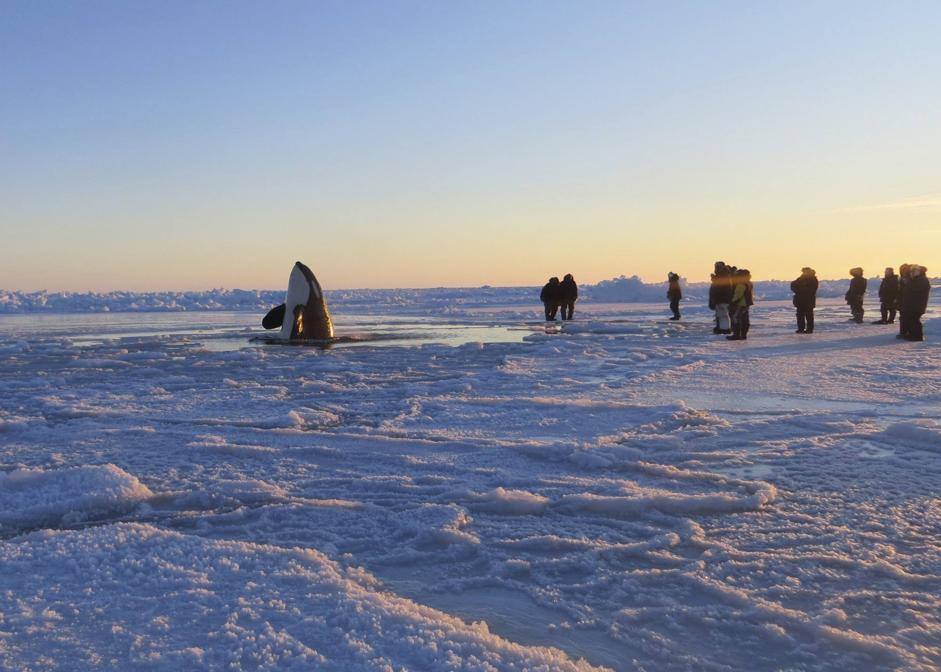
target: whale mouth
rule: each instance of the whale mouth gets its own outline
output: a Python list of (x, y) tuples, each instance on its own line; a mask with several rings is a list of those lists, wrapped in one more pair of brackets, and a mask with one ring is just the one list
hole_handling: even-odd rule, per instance
[(291, 332), (291, 339), (294, 340), (303, 338), (304, 332), (304, 311), (303, 306), (296, 306), (294, 312), (294, 323)]

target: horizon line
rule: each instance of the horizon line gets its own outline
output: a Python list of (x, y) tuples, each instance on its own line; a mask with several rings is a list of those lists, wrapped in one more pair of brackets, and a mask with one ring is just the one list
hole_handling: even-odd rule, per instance
[[(227, 291), (262, 292), (281, 292), (285, 289), (269, 288), (213, 287), (205, 289), (161, 289), (141, 290), (121, 289), (99, 290), (51, 290), (47, 289), (25, 290), (0, 288), (1, 293), (35, 294), (107, 294), (121, 292), (133, 294), (203, 293)], [(404, 290), (409, 291), (447, 289), (529, 289), (541, 287), (543, 283), (531, 285), (442, 285), (387, 287), (345, 287), (324, 289), (324, 292), (355, 291), (383, 291)], [(580, 283), (579, 287), (595, 287), (603, 283), (608, 283), (623, 279), (630, 280), (636, 278), (644, 285), (667, 285), (667, 280), (649, 282), (636, 275), (630, 276), (623, 275), (594, 283)], [(771, 278), (752, 280), (756, 283), (767, 282), (788, 283), (792, 280)], [(709, 280), (690, 281), (681, 275), (680, 279), (690, 285), (709, 285)], [(849, 276), (839, 278), (817, 278), (822, 282), (850, 281)], [(881, 275), (865, 276), (869, 279), (881, 279)], [(941, 276), (928, 276), (929, 280), (941, 280)]]

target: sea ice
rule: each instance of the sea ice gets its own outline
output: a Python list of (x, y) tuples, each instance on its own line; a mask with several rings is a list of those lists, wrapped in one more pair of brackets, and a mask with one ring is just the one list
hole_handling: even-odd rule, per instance
[[(680, 323), (666, 322), (666, 305), (578, 303), (574, 323), (547, 330), (523, 297), (487, 288), (476, 301), (455, 290), (398, 292), (394, 317), (357, 318), (357, 330), (397, 328), (420, 338), (390, 342), (365, 339), (332, 350), (252, 345), (254, 314), (60, 315), (44, 329), (28, 328), (50, 316), (11, 315), (0, 323), (0, 669), (82, 670), (91, 669), (575, 670), (601, 666), (621, 670), (936, 670), (941, 664), (941, 346), (937, 298), (930, 308), (925, 343), (898, 342), (890, 326), (847, 325), (842, 301), (821, 300), (814, 337), (793, 335), (793, 308), (781, 300), (756, 303), (748, 342), (712, 337), (709, 311), (691, 301)], [(340, 336), (347, 307), (364, 296), (347, 293), (330, 299)], [(263, 294), (234, 294), (218, 303), (269, 301)], [(515, 338), (488, 340), (499, 329)]]

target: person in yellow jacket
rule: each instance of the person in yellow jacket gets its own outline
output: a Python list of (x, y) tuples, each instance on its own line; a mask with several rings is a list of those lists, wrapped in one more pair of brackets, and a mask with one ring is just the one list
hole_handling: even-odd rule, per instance
[(732, 325), (732, 335), (727, 336), (727, 340), (746, 340), (750, 325), (749, 309), (753, 302), (753, 287), (750, 272), (746, 269), (739, 269), (732, 278), (733, 288), (732, 299), (729, 307)]

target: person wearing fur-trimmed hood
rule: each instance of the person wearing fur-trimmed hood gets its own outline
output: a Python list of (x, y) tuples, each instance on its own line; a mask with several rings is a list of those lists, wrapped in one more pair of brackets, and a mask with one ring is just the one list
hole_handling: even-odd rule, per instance
[(732, 284), (731, 279), (732, 271), (722, 260), (714, 263), (714, 272), (711, 276), (711, 282), (709, 296), (709, 307), (715, 311), (715, 318), (716, 326), (713, 331), (714, 334), (731, 334), (729, 307), (732, 299)]
[(561, 291), (560, 282), (558, 277), (552, 277), (542, 289), (540, 295), (540, 300), (544, 303), (545, 317), (546, 321), (555, 321), (561, 301)]
[(753, 303), (753, 288), (750, 271), (746, 269), (736, 270), (732, 278), (733, 291), (730, 306), (730, 314), (732, 330), (732, 334), (727, 336), (727, 340), (747, 340), (747, 335), (750, 328), (750, 308)]
[(575, 302), (578, 300), (578, 288), (576, 283), (572, 274), (566, 274), (561, 282), (559, 286), (560, 298), (561, 316), (563, 321), (573, 319)]
[(911, 279), (911, 264), (906, 263), (900, 265), (898, 273), (899, 279), (899, 285), (895, 303), (895, 307), (898, 312), (899, 333), (896, 338), (903, 339), (908, 335), (908, 324), (905, 318), (905, 313), (902, 312), (902, 307), (910, 285)]
[(681, 317), (679, 309), (679, 304), (682, 297), (682, 290), (680, 284), (680, 278), (678, 274), (669, 271), (668, 276), (668, 284), (667, 297), (670, 302), (670, 309), (673, 315), (670, 319), (674, 321), (680, 320)]
[(804, 267), (801, 271), (801, 275), (791, 283), (790, 288), (794, 294), (793, 303), (797, 312), (797, 334), (811, 334), (814, 330), (814, 311), (816, 303), (816, 296), (819, 285), (815, 270), (809, 267)]
[(926, 274), (928, 268), (915, 264), (911, 264), (909, 270), (910, 279), (901, 306), (901, 319), (905, 321), (906, 329), (902, 337), (906, 340), (913, 341), (924, 341), (923, 325), (921, 319), (927, 309), (931, 286)]
[(863, 275), (863, 269), (859, 267), (855, 267), (849, 271), (852, 277), (849, 288), (845, 295), (845, 300), (850, 307), (852, 316), (850, 320), (857, 323), (862, 323), (864, 315), (863, 301), (865, 296), (868, 282)]
[(887, 267), (883, 278), (880, 284), (879, 291), (881, 319), (872, 323), (875, 324), (891, 324), (895, 322), (896, 314), (896, 302), (899, 289), (899, 276), (895, 274), (893, 267)]

